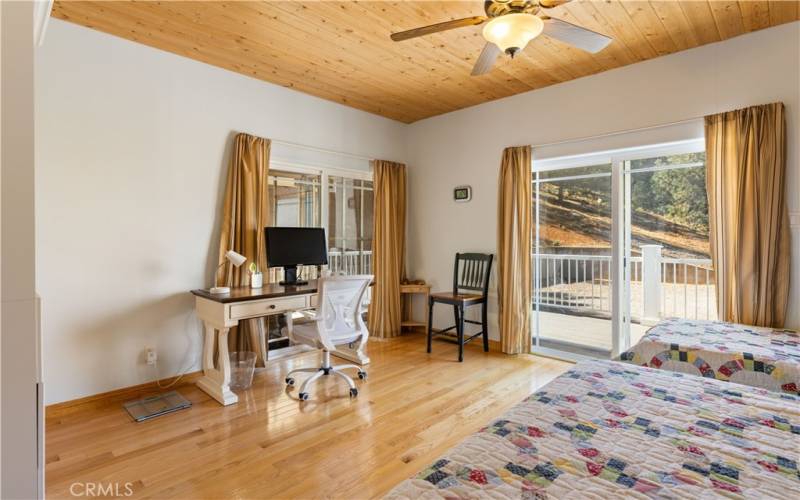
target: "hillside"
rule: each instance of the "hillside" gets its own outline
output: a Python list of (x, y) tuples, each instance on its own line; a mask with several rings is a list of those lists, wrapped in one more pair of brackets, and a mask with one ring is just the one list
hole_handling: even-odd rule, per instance
[[(540, 223), (541, 247), (550, 247), (610, 248), (611, 222), (610, 193), (591, 189), (575, 189), (559, 196), (558, 189), (552, 183), (543, 183), (540, 188)], [(708, 233), (664, 216), (640, 209), (634, 211), (632, 217), (632, 247), (634, 254), (638, 253), (639, 246), (647, 244), (658, 244), (664, 246), (663, 255), (672, 257), (708, 258)]]

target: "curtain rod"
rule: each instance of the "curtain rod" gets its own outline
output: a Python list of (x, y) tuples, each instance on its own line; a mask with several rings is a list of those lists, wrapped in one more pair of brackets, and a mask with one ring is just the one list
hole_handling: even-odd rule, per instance
[(288, 141), (276, 140), (271, 140), (271, 144), (276, 144), (307, 150), (351, 158), (361, 160), (372, 161), (374, 158), (343, 152), (322, 148), (306, 145)]
[(688, 123), (703, 119), (703, 116), (675, 121), (663, 124), (655, 125), (644, 127), (627, 129), (601, 134), (581, 137), (533, 145), (530, 147), (535, 148), (539, 148), (596, 139), (618, 135), (629, 133), (661, 128)]

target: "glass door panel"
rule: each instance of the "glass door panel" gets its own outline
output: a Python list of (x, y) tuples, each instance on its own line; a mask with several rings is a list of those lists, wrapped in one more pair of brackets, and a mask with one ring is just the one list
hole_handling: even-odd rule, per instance
[[(270, 205), (270, 226), (295, 227), (319, 227), (321, 223), (321, 176), (317, 174), (307, 174), (276, 170), (270, 170), (268, 181), (268, 198)], [(268, 343), (270, 351), (289, 346), (289, 340), (284, 335), (285, 319), (283, 315), (272, 315), (267, 317)], [(268, 282), (275, 283), (282, 281), (284, 277), (282, 268), (270, 268), (266, 277)], [(313, 279), (317, 277), (317, 271), (316, 266), (302, 266), (299, 273), (303, 279)], [(299, 313), (296, 319), (300, 319)]]
[[(272, 170), (269, 175), (268, 192), (268, 199), (271, 203), (270, 226), (293, 227), (321, 227), (321, 175), (305, 174)], [(317, 275), (315, 266), (303, 266), (300, 270), (300, 276), (304, 279), (315, 279)], [(269, 282), (278, 282), (283, 280), (283, 268), (271, 268), (267, 277)]]
[(271, 225), (286, 227), (319, 227), (321, 222), (320, 200), (321, 196), (321, 181), (319, 175), (300, 174), (289, 172), (271, 171), (269, 176), (268, 197), (272, 205), (271, 218)]
[(374, 202), (372, 181), (330, 175), (329, 179), (328, 210), (328, 233), (329, 269), (334, 272), (339, 272), (350, 275), (355, 274), (372, 274), (373, 206)]
[(664, 156), (656, 156), (625, 161), (624, 168), (626, 191), (626, 252), (630, 263), (627, 283), (631, 308), (630, 345), (635, 344), (651, 325), (666, 317), (679, 317), (693, 319), (716, 319), (715, 276), (709, 252), (708, 213), (705, 173), (705, 152), (691, 152)]
[(536, 347), (609, 358), (612, 348), (612, 225), (612, 164), (605, 164), (535, 172), (534, 185), (534, 305), (534, 343)]

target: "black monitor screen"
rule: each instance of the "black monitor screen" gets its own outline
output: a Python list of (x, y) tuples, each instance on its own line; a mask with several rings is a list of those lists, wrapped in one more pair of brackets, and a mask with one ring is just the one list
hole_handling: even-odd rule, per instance
[(302, 265), (320, 265), (327, 264), (327, 253), (324, 229), (320, 228), (273, 227), (265, 227), (267, 261), (269, 267), (278, 267)]

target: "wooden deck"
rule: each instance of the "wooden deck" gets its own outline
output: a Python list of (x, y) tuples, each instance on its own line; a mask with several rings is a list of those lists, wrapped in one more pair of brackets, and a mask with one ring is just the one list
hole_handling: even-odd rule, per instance
[(464, 363), (456, 362), (457, 346), (445, 342), (435, 341), (432, 355), (425, 352), (425, 337), (416, 333), (386, 342), (369, 342), (369, 381), (358, 383), (360, 395), (351, 400), (346, 385), (326, 376), (313, 389), (310, 401), (300, 403), (296, 398), (297, 389), (286, 391), (282, 378), (293, 367), (319, 366), (320, 356), (317, 351), (275, 361), (256, 374), (253, 387), (240, 393), (240, 403), (224, 408), (191, 384), (177, 389), (193, 403), (192, 408), (140, 423), (133, 422), (122, 407), (122, 401), (112, 399), (71, 407), (57, 413), (49, 412), (46, 423), (46, 485), (48, 498), (69, 498), (71, 485), (81, 483), (76, 491), (83, 492), (87, 483), (116, 486), (124, 496), (129, 486), (134, 497), (171, 498), (374, 498), (383, 494), (571, 366), (565, 362), (529, 355), (510, 356), (494, 352), (483, 353), (478, 344), (467, 345)]
[[(612, 350), (612, 326), (610, 320), (583, 316), (578, 316), (549, 312), (540, 312), (539, 323), (542, 339), (566, 342), (603, 350)], [(650, 327), (638, 324), (630, 324), (631, 345), (637, 343)]]

